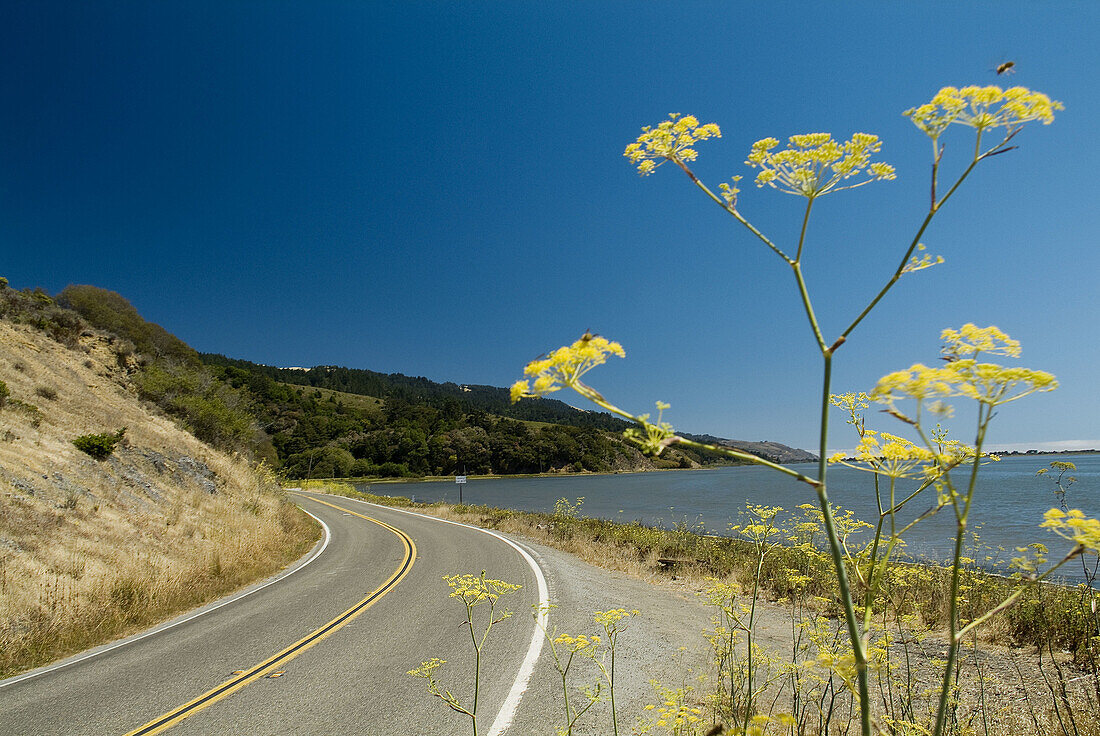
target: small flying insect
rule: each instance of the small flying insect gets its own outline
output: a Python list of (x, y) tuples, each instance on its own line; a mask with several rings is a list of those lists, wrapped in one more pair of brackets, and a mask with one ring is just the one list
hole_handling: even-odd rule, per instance
[(998, 64), (995, 70), (998, 76), (1015, 73), (1015, 68), (1016, 62), (1009, 60)]

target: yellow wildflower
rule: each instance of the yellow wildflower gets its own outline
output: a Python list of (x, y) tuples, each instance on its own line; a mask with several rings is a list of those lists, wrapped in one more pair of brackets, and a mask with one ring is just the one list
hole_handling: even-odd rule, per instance
[(462, 599), (467, 605), (476, 605), (485, 601), (495, 602), (499, 597), (519, 590), (523, 586), (498, 580), (485, 578), (484, 571), (480, 576), (469, 574), (442, 576), (452, 590), (449, 597)]
[(1020, 342), (1012, 339), (996, 327), (979, 328), (970, 322), (957, 329), (945, 329), (941, 334), (941, 339), (946, 343), (940, 351), (951, 359), (981, 353), (997, 354), (1012, 357), (1020, 357)]
[(1037, 121), (1048, 124), (1054, 120), (1054, 111), (1064, 109), (1062, 103), (1050, 99), (1047, 95), (1021, 87), (1015, 87), (1004, 90), (997, 86), (968, 86), (961, 88), (943, 87), (930, 102), (905, 111), (904, 115), (934, 140), (951, 124), (957, 123), (981, 130), (1003, 126), (1010, 132), (1028, 122)]
[(576, 387), (581, 376), (593, 368), (606, 362), (608, 354), (625, 358), (625, 352), (619, 343), (610, 341), (603, 337), (587, 333), (571, 345), (558, 348), (545, 357), (534, 360), (525, 367), (524, 374), (535, 378), (533, 387), (528, 380), (518, 381), (512, 385), (510, 392), (513, 404), (521, 398), (542, 396), (565, 387)]
[(574, 636), (567, 634), (560, 634), (553, 642), (564, 646), (565, 651), (572, 653), (580, 653), (585, 655), (589, 655), (595, 652), (601, 641), (599, 636), (594, 636), (590, 637), (585, 635)]
[[(786, 149), (772, 153), (780, 142), (774, 138), (766, 138), (755, 142), (745, 163), (761, 170), (755, 179), (758, 187), (767, 185), (784, 192), (809, 197), (820, 196), (831, 191), (854, 188), (878, 180), (891, 180), (896, 178), (893, 166), (883, 163), (870, 161), (871, 155), (882, 149), (878, 136), (864, 133), (857, 133), (845, 143), (834, 140), (828, 132), (791, 136)], [(864, 171), (870, 178), (857, 183), (840, 186), (841, 182), (848, 180)]]
[(658, 419), (655, 424), (648, 421), (650, 414), (644, 414), (634, 418), (642, 425), (641, 429), (633, 426), (623, 431), (624, 438), (639, 445), (643, 451), (655, 456), (660, 454), (668, 445), (670, 439), (674, 437), (674, 430), (671, 424), (662, 421), (663, 411), (671, 406), (665, 402), (657, 401), (656, 405), (658, 412)]
[(1052, 507), (1045, 515), (1041, 527), (1050, 529), (1060, 536), (1094, 552), (1100, 553), (1100, 520), (1088, 518), (1083, 512), (1077, 509), (1071, 509), (1067, 511)]
[(655, 127), (646, 126), (635, 142), (628, 145), (624, 152), (624, 156), (630, 159), (631, 163), (638, 164), (638, 170), (641, 175), (648, 175), (667, 160), (681, 163), (696, 160), (698, 153), (693, 147), (696, 142), (714, 137), (721, 137), (721, 131), (715, 123), (701, 125), (696, 117), (691, 115), (682, 116), (678, 113), (671, 113), (668, 120), (662, 122)]
[(926, 248), (925, 244), (918, 244), (916, 248), (918, 252), (911, 257), (902, 270), (902, 274), (910, 273), (944, 263), (945, 259), (938, 255), (934, 257), (925, 252)]

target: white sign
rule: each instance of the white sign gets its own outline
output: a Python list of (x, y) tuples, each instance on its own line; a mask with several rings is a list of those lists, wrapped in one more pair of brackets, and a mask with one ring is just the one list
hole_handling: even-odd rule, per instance
[(455, 480), (456, 484), (465, 484), (467, 480), (467, 476), (455, 476)]

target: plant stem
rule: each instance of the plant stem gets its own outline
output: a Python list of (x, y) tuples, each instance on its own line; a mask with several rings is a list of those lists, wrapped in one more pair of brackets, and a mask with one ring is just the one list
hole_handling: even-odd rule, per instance
[(617, 714), (615, 700), (615, 689), (614, 685), (615, 669), (615, 640), (614, 636), (608, 636), (611, 659), (609, 684), (614, 736), (618, 736), (617, 719)]
[(862, 736), (871, 736), (869, 675), (864, 643), (857, 620), (841, 545), (835, 526), (827, 493), (826, 472), (827, 462), (828, 414), (830, 404), (831, 372), (832, 353), (826, 348), (823, 352), (824, 360), (819, 452), (818, 480), (819, 484), (816, 488), (830, 550), (837, 576), (839, 591), (855, 662), (859, 699), (861, 730)]
[[(475, 664), (474, 691), (470, 715), (472, 723), (473, 736), (478, 736), (477, 719), (476, 714), (479, 694), (480, 674), (481, 648), (474, 632), (472, 606), (467, 602), (468, 621), (472, 640), (475, 652)], [(492, 608), (490, 608), (490, 623), (492, 619)]]
[(954, 504), (957, 520), (950, 589), (948, 600), (948, 618), (949, 640), (948, 656), (943, 675), (936, 722), (932, 736), (941, 736), (946, 723), (947, 711), (954, 682), (954, 669), (959, 647), (958, 616), (958, 599), (960, 572), (960, 564), (970, 508), (976, 483), (986, 431), (993, 414), (991, 405), (979, 404), (977, 434), (975, 444), (975, 456), (972, 464), (966, 497), (960, 510), (957, 499)]
[(741, 215), (734, 206), (715, 194), (704, 184), (698, 178), (682, 161), (674, 159), (675, 163), (680, 167), (696, 186), (702, 190), (705, 194), (751, 232), (769, 248), (789, 264), (793, 263), (792, 259)]

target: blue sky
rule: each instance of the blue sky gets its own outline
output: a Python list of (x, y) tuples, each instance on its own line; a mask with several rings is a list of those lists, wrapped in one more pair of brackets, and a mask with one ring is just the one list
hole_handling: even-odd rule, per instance
[[(3, 274), (17, 287), (90, 283), (123, 293), (142, 313), (201, 350), (277, 365), (338, 364), (459, 382), (510, 385), (528, 360), (591, 329), (624, 344), (628, 356), (589, 375), (611, 400), (641, 413), (658, 398), (673, 404), (666, 417), (682, 430), (815, 448), (820, 363), (787, 268), (670, 168), (641, 180), (621, 154), (640, 129), (678, 111), (720, 124), (724, 138), (702, 144), (696, 171), (714, 185), (735, 174), (746, 175), (740, 211), (782, 244), (798, 236), (799, 200), (753, 186), (744, 158), (755, 139), (807, 132), (878, 133), (899, 178), (824, 198), (814, 209), (804, 267), (826, 334), (839, 332), (888, 277), (927, 208), (930, 144), (901, 114), (948, 84), (1018, 84), (1045, 92), (1067, 106), (1052, 126), (1030, 125), (1016, 138), (1020, 149), (985, 162), (922, 239), (946, 264), (906, 277), (836, 356), (835, 390), (869, 389), (884, 372), (937, 358), (940, 330), (967, 322), (996, 325), (1024, 343), (1023, 365), (1055, 372), (1063, 388), (1004, 408), (990, 436), (994, 444), (1100, 443), (1097, 183), (1100, 91), (1094, 50), (1100, 11), (1096, 2), (541, 3), (189, 2), (7, 3), (0, 31), (0, 231)], [(957, 171), (972, 142), (961, 127), (947, 140), (946, 171)], [(1011, 58), (1018, 72), (1005, 81), (992, 68)], [(848, 447), (841, 425), (832, 445)]]

